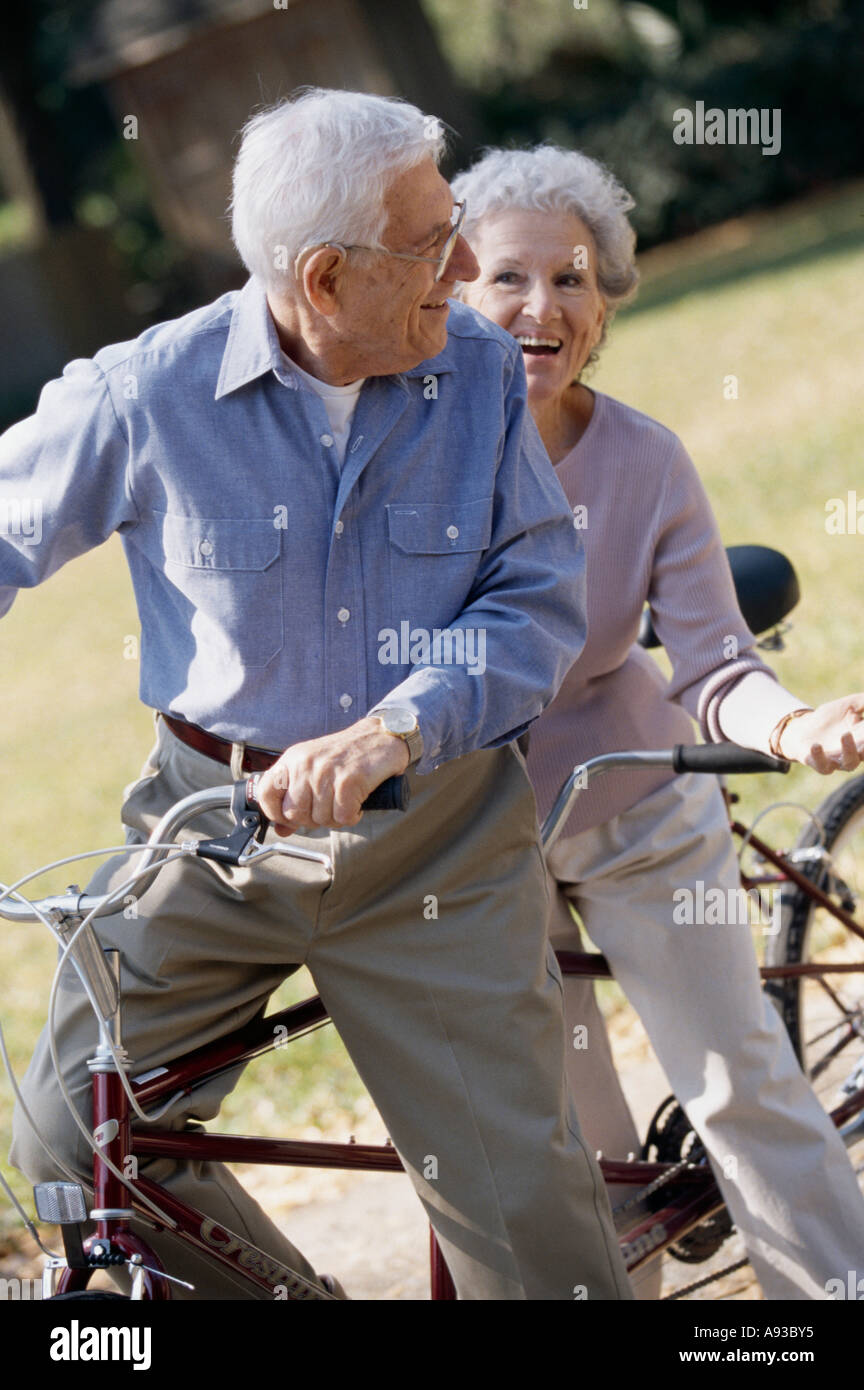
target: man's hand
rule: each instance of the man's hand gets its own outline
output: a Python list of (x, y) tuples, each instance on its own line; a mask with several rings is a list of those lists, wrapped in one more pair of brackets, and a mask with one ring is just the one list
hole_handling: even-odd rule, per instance
[(783, 757), (800, 762), (823, 774), (829, 774), (839, 769), (851, 771), (864, 761), (864, 692), (859, 692), (824, 703), (809, 713), (788, 722), (780, 738), (780, 747)]
[(384, 730), (378, 718), (367, 717), (343, 731), (295, 744), (286, 750), (272, 768), (263, 774), (258, 785), (258, 801), (279, 835), (286, 836), (301, 828), (325, 827), (342, 828), (357, 824), (361, 818), (362, 801), (387, 777), (405, 772), (409, 759), (409, 750), (404, 740)]

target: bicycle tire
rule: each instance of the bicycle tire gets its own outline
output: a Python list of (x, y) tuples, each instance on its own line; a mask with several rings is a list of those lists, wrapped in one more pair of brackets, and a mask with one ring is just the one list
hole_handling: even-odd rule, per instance
[(90, 1301), (113, 1300), (130, 1301), (129, 1295), (105, 1290), (86, 1290), (82, 1291), (75, 1291), (54, 1295), (49, 1299), (43, 1301), (58, 1301), (85, 1300)]
[[(831, 1110), (843, 1097), (840, 1089), (864, 1057), (864, 972), (827, 977), (834, 998), (817, 979), (767, 980), (765, 988), (781, 1015), (799, 1061), (825, 1109)], [(853, 898), (856, 919), (864, 925), (864, 775), (843, 782), (817, 809), (817, 824), (811, 823), (799, 837), (794, 850), (824, 849), (830, 857), (829, 863), (816, 859), (799, 861), (795, 866), (816, 886), (852, 910)], [(766, 941), (765, 965), (795, 965), (823, 961), (864, 963), (864, 944), (799, 888), (787, 884), (783, 891), (780, 931)], [(855, 1024), (851, 1031), (843, 1010)]]

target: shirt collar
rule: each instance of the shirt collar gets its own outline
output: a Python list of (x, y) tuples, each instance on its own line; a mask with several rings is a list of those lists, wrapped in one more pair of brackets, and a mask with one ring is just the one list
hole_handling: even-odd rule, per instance
[(247, 282), (235, 300), (215, 394), (217, 400), (271, 370), (284, 370), (278, 336), (268, 307), (264, 284), (253, 276)]
[[(284, 384), (296, 385), (285, 362), (275, 325), (268, 306), (264, 284), (253, 275), (239, 292), (235, 301), (215, 393), (217, 400), (269, 371), (273, 371)], [(399, 382), (405, 378), (458, 370), (450, 336), (442, 353), (402, 374), (394, 374), (389, 379)]]

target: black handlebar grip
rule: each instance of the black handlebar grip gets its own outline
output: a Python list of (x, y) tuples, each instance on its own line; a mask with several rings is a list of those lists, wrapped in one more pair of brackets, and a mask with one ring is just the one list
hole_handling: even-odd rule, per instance
[(375, 810), (394, 810), (403, 812), (407, 810), (410, 800), (410, 786), (407, 778), (402, 775), (389, 777), (370, 793), (362, 805), (362, 811)]
[(722, 742), (699, 745), (676, 745), (673, 751), (673, 768), (678, 773), (689, 771), (720, 774), (770, 772), (787, 773), (790, 767), (789, 762), (730, 742)]

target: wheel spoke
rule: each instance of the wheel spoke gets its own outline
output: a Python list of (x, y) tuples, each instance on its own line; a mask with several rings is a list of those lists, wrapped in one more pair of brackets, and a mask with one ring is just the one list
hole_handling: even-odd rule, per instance
[(856, 1039), (858, 1035), (851, 1028), (844, 1038), (840, 1039), (822, 1058), (812, 1064), (810, 1071), (811, 1082), (822, 1074), (834, 1059), (844, 1050), (848, 1043)]
[[(830, 1111), (842, 1095), (842, 1088), (864, 1055), (862, 1023), (864, 1016), (864, 982), (857, 970), (864, 972), (864, 941), (801, 890), (795, 890), (784, 903), (781, 932), (766, 944), (766, 964), (774, 966), (856, 966), (855, 970), (832, 976), (818, 974), (772, 979), (767, 987), (786, 1023), (804, 1069), (822, 1105)], [(838, 906), (854, 902), (857, 920), (864, 925), (864, 777), (858, 775), (842, 784), (817, 811), (816, 822), (821, 829), (810, 830), (801, 837), (798, 848), (810, 851), (811, 861), (819, 864), (818, 882)], [(852, 1152), (860, 1163), (862, 1156), (859, 1144)], [(824, 843), (824, 856), (815, 853)], [(807, 862), (807, 855), (800, 855), (799, 863)]]

